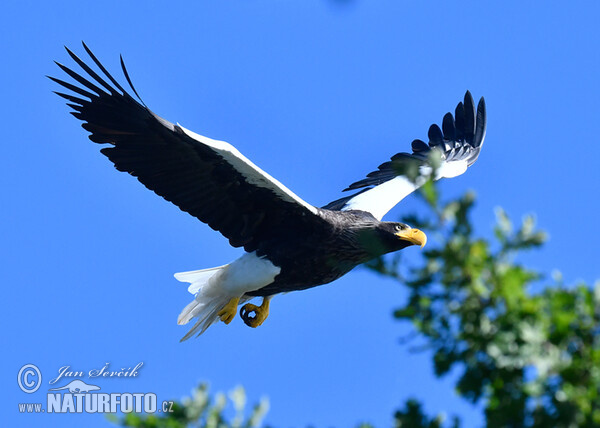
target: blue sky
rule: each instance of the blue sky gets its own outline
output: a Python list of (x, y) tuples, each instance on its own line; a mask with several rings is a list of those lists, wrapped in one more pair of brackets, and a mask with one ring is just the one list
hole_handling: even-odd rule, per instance
[[(411, 329), (390, 316), (408, 294), (402, 286), (359, 268), (331, 285), (274, 298), (269, 319), (260, 329), (248, 329), (238, 317), (231, 325), (214, 325), (198, 340), (178, 343), (187, 328), (176, 326), (176, 317), (191, 298), (172, 273), (224, 264), (241, 255), (217, 233), (150, 192), (129, 176), (115, 171), (53, 91), (58, 88), (43, 75), (61, 75), (52, 60), (69, 63), (63, 44), (82, 54), (82, 39), (117, 76), (119, 52), (123, 54), (138, 92), (153, 111), (208, 137), (226, 140), (307, 201), (319, 206), (339, 197), (341, 190), (395, 153), (408, 149), (413, 138), (426, 138), (427, 129), (460, 101), (466, 89), (486, 98), (489, 116), (486, 143), (478, 162), (464, 175), (440, 185), (448, 199), (472, 188), (479, 198), (474, 220), (478, 234), (491, 237), (495, 206), (503, 206), (515, 220), (532, 212), (551, 238), (543, 250), (526, 256), (523, 261), (546, 272), (559, 268), (568, 284), (599, 278), (598, 165), (597, 119), (600, 115), (598, 4), (587, 2), (587, 7), (544, 4), (543, 8), (510, 1), (492, 6), (480, 2), (326, 1), (239, 1), (219, 2), (11, 2), (3, 7), (0, 29), (2, 44), (3, 146), (0, 256), (4, 289), (2, 374), (5, 414), (8, 425), (106, 426), (102, 415), (18, 415), (16, 403), (44, 401), (49, 381), (63, 365), (86, 371), (110, 363), (113, 369), (145, 362), (138, 378), (98, 381), (105, 392), (153, 391), (162, 399), (183, 397), (200, 381), (209, 381), (213, 390), (228, 390), (241, 383), (253, 403), (266, 394), (272, 407), (265, 421), (275, 426), (351, 426), (363, 420), (388, 427), (394, 410), (409, 396), (424, 400), (428, 412), (458, 413), (472, 426), (482, 423), (481, 410), (462, 401), (453, 391), (452, 377), (435, 380), (428, 353), (413, 355), (396, 340)], [(43, 387), (31, 396), (21, 392), (15, 378), (21, 365), (34, 362), (43, 372)], [(422, 208), (416, 198), (409, 198), (387, 215), (390, 220)], [(405, 250), (417, 258), (417, 247)]]

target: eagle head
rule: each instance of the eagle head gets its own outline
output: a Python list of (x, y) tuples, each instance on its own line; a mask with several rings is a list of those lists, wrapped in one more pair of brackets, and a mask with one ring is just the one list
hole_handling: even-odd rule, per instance
[(424, 247), (427, 241), (425, 233), (418, 229), (412, 228), (406, 224), (399, 222), (381, 222), (377, 228), (379, 240), (380, 239), (386, 248), (390, 248), (390, 251), (396, 251), (412, 245), (419, 245), (420, 247)]

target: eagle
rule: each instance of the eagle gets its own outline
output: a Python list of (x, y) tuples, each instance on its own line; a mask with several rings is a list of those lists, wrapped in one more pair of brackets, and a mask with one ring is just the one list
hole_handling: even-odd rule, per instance
[[(427, 239), (422, 231), (400, 222), (381, 221), (385, 214), (404, 198), (430, 180), (454, 177), (464, 173), (478, 158), (486, 132), (486, 109), (484, 99), (480, 99), (476, 109), (469, 90), (451, 115), (447, 112), (440, 127), (434, 123), (428, 130), (428, 143), (418, 139), (413, 141), (410, 153), (397, 153), (364, 178), (353, 183), (343, 191), (355, 191), (320, 208), (305, 201), (226, 142), (208, 138), (158, 116), (146, 106), (133, 85), (121, 55), (120, 60), (122, 72), (133, 94), (124, 89), (83, 42), (83, 47), (91, 61), (85, 62), (66, 47), (67, 53), (80, 68), (79, 73), (56, 61), (57, 66), (71, 78), (71, 82), (47, 76), (68, 91), (55, 93), (66, 100), (73, 116), (82, 121), (91, 141), (105, 146), (99, 150), (120, 170), (136, 177), (144, 186), (222, 234), (231, 246), (243, 248), (244, 254), (231, 263), (207, 269), (176, 273), (174, 278), (189, 285), (188, 290), (195, 298), (181, 312), (177, 321), (181, 326), (195, 320), (193, 326), (181, 340), (202, 334), (209, 326), (220, 320), (227, 324), (233, 321), (240, 305), (240, 316), (249, 327), (258, 327), (267, 319), (271, 298), (277, 294), (306, 289), (329, 283), (341, 277), (357, 266), (374, 258), (412, 246), (424, 246)], [(248, 302), (254, 297), (263, 297), (260, 306)]]

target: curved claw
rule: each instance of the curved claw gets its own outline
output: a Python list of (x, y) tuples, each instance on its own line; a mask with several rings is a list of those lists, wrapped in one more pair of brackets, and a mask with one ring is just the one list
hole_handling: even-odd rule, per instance
[[(255, 328), (261, 325), (267, 319), (269, 312), (269, 302), (270, 298), (265, 297), (260, 307), (250, 303), (245, 304), (240, 310), (240, 316), (246, 325), (250, 327)], [(254, 316), (251, 315), (254, 313)]]
[(224, 323), (228, 324), (232, 321), (235, 316), (236, 311), (239, 300), (239, 298), (233, 298), (216, 314)]

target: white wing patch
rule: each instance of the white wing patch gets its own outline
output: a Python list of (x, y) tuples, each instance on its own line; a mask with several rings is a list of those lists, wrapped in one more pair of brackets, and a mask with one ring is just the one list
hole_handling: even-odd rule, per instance
[(280, 182), (257, 166), (242, 154), (233, 146), (227, 142), (216, 140), (200, 135), (177, 124), (177, 127), (181, 129), (186, 135), (203, 144), (210, 147), (237, 170), (251, 184), (271, 190), (282, 199), (291, 202), (299, 204), (307, 209), (313, 214), (317, 214), (317, 209), (303, 200)]
[(435, 180), (442, 178), (452, 178), (463, 174), (467, 170), (468, 166), (468, 162), (465, 160), (461, 160), (459, 161), (447, 162), (443, 162), (441, 166), (438, 170)]
[[(363, 179), (351, 184), (348, 189), (363, 189), (362, 192), (329, 203), (325, 208), (336, 209), (347, 210), (360, 210), (369, 212), (380, 220), (389, 210), (409, 194), (423, 185), (430, 177), (435, 180), (455, 177), (464, 173), (478, 158), (486, 134), (487, 118), (485, 102), (481, 97), (476, 109), (471, 93), (467, 91), (462, 102), (457, 105), (454, 116), (450, 112), (444, 115), (441, 128), (435, 124), (431, 125), (427, 134), (429, 139), (428, 144), (418, 138), (411, 143), (412, 153), (397, 153), (369, 174)], [(419, 176), (414, 183), (402, 174), (403, 168), (409, 165), (411, 159), (419, 165)], [(438, 165), (433, 178), (431, 164)]]
[[(361, 193), (349, 200), (342, 209), (342, 211), (351, 210), (359, 210), (369, 212), (376, 218), (380, 220), (397, 204), (407, 196), (422, 186), (433, 172), (430, 166), (421, 166), (419, 169), (420, 176), (413, 182), (404, 176), (398, 176), (390, 180)], [(452, 178), (461, 175), (467, 170), (468, 164), (466, 160), (461, 160), (452, 162), (443, 162), (437, 171), (434, 180), (438, 180), (441, 178)]]
[[(349, 200), (341, 211), (352, 210), (358, 210), (370, 212), (373, 216), (379, 220), (401, 200), (422, 185), (425, 181), (425, 177), (419, 177), (416, 184), (412, 182), (404, 176), (398, 176), (367, 191), (361, 193)], [(420, 180), (422, 183), (418, 184)]]

